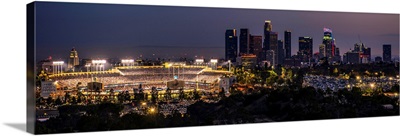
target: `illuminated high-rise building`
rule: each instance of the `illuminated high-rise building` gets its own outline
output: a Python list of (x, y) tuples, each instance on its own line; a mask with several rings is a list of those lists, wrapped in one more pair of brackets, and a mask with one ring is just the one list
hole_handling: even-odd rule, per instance
[(270, 41), (269, 46), (270, 46), (269, 50), (273, 50), (274, 55), (272, 56), (275, 58), (271, 58), (275, 61), (273, 61), (275, 66), (277, 63), (278, 65), (278, 51), (279, 53), (278, 49), (279, 51), (278, 44), (278, 33), (274, 32), (270, 32), (269, 36), (270, 35), (269, 43)]
[(79, 65), (79, 60), (78, 53), (75, 48), (72, 48), (72, 50), (70, 52), (68, 63), (68, 69), (70, 69), (74, 70), (74, 67), (78, 65)]
[(249, 44), (250, 40), (249, 29), (245, 28), (241, 28), (243, 29), (240, 29), (239, 45), (239, 56), (243, 55), (244, 54), (249, 54)]
[[(341, 57), (340, 54), (339, 49), (336, 45), (336, 39), (333, 38), (332, 30), (328, 28), (325, 28), (323, 29), (324, 33), (322, 45), (320, 45), (319, 57), (322, 58), (322, 57), (326, 57), (329, 63), (336, 62), (337, 62), (341, 61)], [(324, 49), (324, 51), (320, 50), (323, 49)]]
[(358, 43), (354, 44), (354, 50), (352, 51), (362, 52), (364, 48), (365, 45), (362, 43)]
[(325, 44), (320, 44), (319, 47), (319, 58), (322, 58), (326, 56), (325, 50), (326, 52), (325, 48)]
[(275, 66), (276, 63), (274, 58), (276, 58), (275, 55), (275, 54), (274, 50), (267, 50), (266, 53), (266, 61), (269, 62), (269, 66)]
[(332, 30), (328, 28), (324, 28), (323, 31), (324, 29), (323, 43), (321, 43), (325, 45), (325, 50), (324, 57), (326, 57), (330, 63), (331, 60), (332, 61), (333, 56), (334, 58), (335, 50), (334, 52), (335, 48), (334, 41), (332, 34)]
[(238, 41), (237, 36), (236, 29), (227, 29), (225, 33), (225, 59), (226, 61), (230, 60), (232, 62), (236, 62), (236, 58), (238, 54)]
[[(343, 58), (343, 62), (346, 63), (355, 64), (366, 63), (370, 63), (371, 61), (371, 48), (365, 46), (365, 44), (361, 43), (358, 43), (354, 44), (354, 49), (350, 49), (349, 51), (344, 54)], [(357, 54), (359, 55), (354, 55)], [(358, 56), (358, 60), (357, 58)]]
[(340, 51), (338, 47), (335, 47), (334, 61), (339, 62), (341, 61)]
[(270, 34), (272, 30), (272, 25), (270, 20), (266, 20), (264, 24), (264, 39), (263, 43), (264, 47), (263, 46), (264, 51), (270, 50)]
[(285, 52), (284, 57), (286, 58), (290, 58), (291, 56), (291, 31), (287, 30), (284, 32), (284, 48)]
[(386, 62), (390, 62), (391, 60), (391, 45), (389, 44), (384, 44), (383, 47), (383, 61)]
[(312, 37), (299, 37), (299, 50), (298, 54), (302, 59), (303, 62), (309, 62), (312, 57), (313, 49), (313, 41)]
[(252, 35), (250, 35), (249, 53), (250, 54), (254, 54), (258, 57), (262, 51), (262, 36)]
[(369, 47), (364, 47), (364, 48), (361, 55), (363, 62), (364, 63), (370, 63), (371, 61), (371, 48)]
[(283, 42), (283, 40), (278, 40), (278, 45), (277, 43), (278, 47), (277, 45), (278, 50), (277, 48), (277, 54), (276, 52), (277, 56), (277, 64), (281, 64), (281, 66), (284, 62), (285, 58), (285, 52)]

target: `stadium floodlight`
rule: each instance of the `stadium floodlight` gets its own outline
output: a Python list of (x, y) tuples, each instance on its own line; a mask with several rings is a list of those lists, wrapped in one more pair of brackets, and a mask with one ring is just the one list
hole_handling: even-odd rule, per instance
[(133, 66), (134, 64), (134, 60), (132, 59), (122, 59), (121, 62), (123, 65), (123, 66), (127, 65), (128, 66)]
[(85, 67), (87, 68), (86, 72), (89, 72), (89, 68), (91, 67), (91, 64), (86, 64)]
[(132, 59), (124, 59), (120, 61), (123, 63), (133, 63), (135, 61)]
[(228, 69), (230, 73), (231, 69), (231, 60), (228, 60), (228, 63), (229, 69)]
[(53, 72), (54, 74), (58, 74), (62, 73), (62, 72), (64, 61), (53, 61)]
[(213, 63), (218, 63), (218, 60), (216, 59), (211, 59), (210, 62)]
[(92, 60), (92, 64), (96, 65), (95, 66), (95, 71), (101, 71), (102, 67), (103, 69), (104, 72), (104, 67), (100, 66), (103, 65), (106, 63), (106, 60)]
[(204, 59), (196, 59), (195, 62), (198, 63), (204, 63)]
[(92, 63), (95, 64), (105, 64), (106, 62), (106, 60), (92, 60)]
[(53, 65), (63, 65), (64, 63), (64, 61), (53, 61)]

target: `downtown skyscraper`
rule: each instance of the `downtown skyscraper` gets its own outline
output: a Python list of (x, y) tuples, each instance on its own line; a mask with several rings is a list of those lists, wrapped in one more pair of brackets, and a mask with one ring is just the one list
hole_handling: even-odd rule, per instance
[[(329, 63), (336, 62), (337, 62), (341, 61), (341, 57), (339, 53), (340, 52), (335, 50), (340, 50), (338, 49), (340, 48), (336, 47), (336, 43), (332, 33), (332, 30), (328, 28), (323, 28), (324, 33), (322, 45), (320, 45), (320, 50), (319, 55), (320, 53), (320, 58), (326, 57)], [(322, 51), (321, 53), (321, 49), (324, 49), (323, 53)]]
[[(264, 24), (264, 41), (263, 46), (264, 44), (263, 50), (263, 54), (261, 58), (261, 60), (265, 60), (270, 62), (271, 65), (275, 65), (280, 64), (283, 62), (281, 61), (277, 61), (279, 60), (279, 56), (284, 56), (284, 51), (279, 52), (278, 41), (278, 33), (276, 32), (272, 32), (272, 25), (270, 20), (266, 20)], [(278, 55), (281, 54), (283, 55)]]
[(332, 34), (332, 30), (328, 28), (324, 28), (323, 44), (325, 45), (324, 50), (325, 48), (325, 53), (324, 57), (328, 58), (329, 62), (331, 60), (334, 55), (334, 51), (335, 47)]
[(241, 56), (245, 54), (249, 54), (249, 48), (250, 38), (249, 29), (245, 28), (241, 28), (243, 29), (240, 29), (239, 45), (239, 56)]
[(261, 55), (262, 49), (262, 36), (258, 35), (250, 35), (249, 53), (250, 54), (255, 54), (257, 56)]
[(284, 44), (283, 40), (278, 40), (277, 49), (278, 53), (277, 51), (277, 63), (282, 65), (283, 64), (284, 64), (285, 55)]
[(360, 42), (361, 43), (358, 43), (354, 44), (354, 49), (351, 50), (345, 53), (344, 52), (343, 59), (343, 63), (353, 64), (370, 63), (371, 61), (371, 48), (365, 46), (365, 44)]
[(391, 44), (385, 44), (381, 47), (383, 47), (383, 56), (382, 54), (383, 58), (383, 61), (386, 62), (390, 62), (391, 60)]
[(267, 60), (273, 60), (273, 61), (275, 65), (278, 64), (279, 64), (278, 57), (280, 56), (277, 54), (282, 53), (284, 52), (279, 52), (278, 41), (278, 33), (274, 32), (270, 32), (269, 35), (270, 35), (269, 42), (269, 50), (272, 50), (274, 53), (273, 58), (267, 58)]
[(299, 41), (298, 39), (299, 45), (299, 49), (298, 56), (301, 58), (302, 62), (309, 62), (312, 57), (313, 47), (313, 41), (312, 37), (299, 37)]
[(227, 29), (225, 33), (225, 59), (226, 61), (230, 60), (232, 62), (236, 62), (236, 58), (238, 55), (238, 39), (236, 29)]
[(265, 51), (270, 50), (270, 34), (272, 30), (272, 25), (270, 20), (266, 20), (264, 24), (264, 36), (263, 47), (264, 45), (263, 50)]
[(284, 32), (284, 48), (285, 52), (284, 57), (286, 58), (290, 58), (291, 56), (291, 31), (287, 30), (285, 31)]

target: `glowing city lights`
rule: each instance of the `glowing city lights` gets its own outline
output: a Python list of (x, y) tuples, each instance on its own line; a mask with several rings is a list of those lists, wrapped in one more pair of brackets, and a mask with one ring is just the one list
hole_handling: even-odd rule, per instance
[(375, 86), (376, 85), (372, 83), (370, 84), (371, 88), (374, 88)]

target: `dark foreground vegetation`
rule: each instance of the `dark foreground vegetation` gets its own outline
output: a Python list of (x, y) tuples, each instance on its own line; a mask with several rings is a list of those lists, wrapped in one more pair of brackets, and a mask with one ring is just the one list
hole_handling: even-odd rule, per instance
[[(188, 107), (187, 114), (176, 114), (165, 116), (162, 114), (156, 114), (140, 115), (133, 113), (126, 114), (120, 117), (121, 112), (124, 108), (123, 104), (104, 103), (93, 105), (65, 105), (58, 108), (60, 115), (56, 118), (52, 118), (48, 121), (36, 123), (36, 133), (40, 134), (51, 133), (83, 132), (94, 131), (122, 130), (127, 129), (157, 128), (170, 127), (197, 126), (207, 125), (232, 124), (289, 121), (307, 120), (332, 119), (362, 117), (390, 116), (399, 115), (399, 107), (398, 98), (387, 97), (383, 92), (377, 91), (370, 95), (363, 95), (363, 92), (358, 88), (340, 90), (336, 92), (317, 90), (311, 87), (302, 88), (300, 87), (288, 87), (290, 88), (276, 90), (263, 88), (255, 88), (252, 94), (245, 95), (235, 89), (231, 89), (231, 95), (228, 97), (221, 96), (221, 100), (216, 103), (208, 103), (199, 101)], [(398, 84), (386, 92), (398, 93)], [(390, 105), (394, 107), (386, 108), (381, 105)]]

